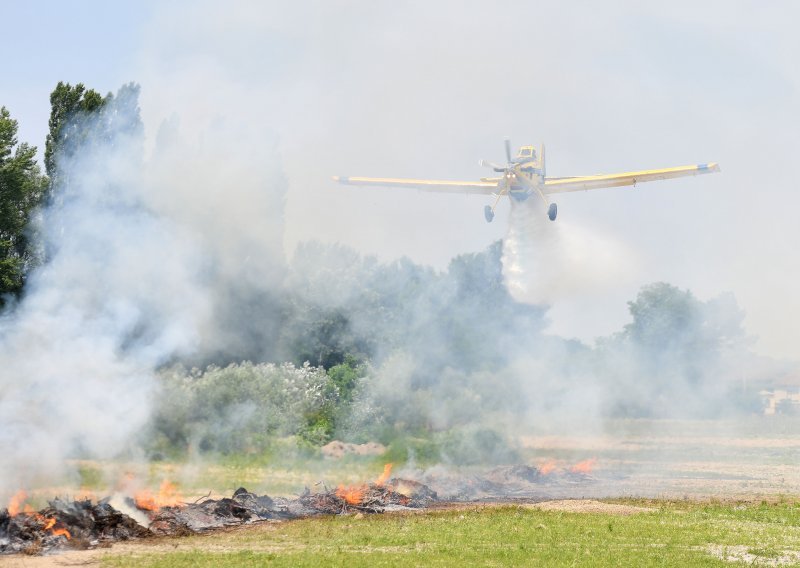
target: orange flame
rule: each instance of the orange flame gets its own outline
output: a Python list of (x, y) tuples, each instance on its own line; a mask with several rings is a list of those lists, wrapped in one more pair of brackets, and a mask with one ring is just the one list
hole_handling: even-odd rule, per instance
[(375, 481), (375, 485), (379, 487), (383, 487), (390, 478), (391, 472), (393, 465), (392, 463), (388, 463), (384, 465), (384, 470), (380, 477)]
[(52, 535), (57, 536), (64, 536), (67, 540), (71, 540), (71, 535), (69, 531), (67, 529), (61, 528), (56, 528), (52, 530)]
[(34, 517), (37, 521), (41, 523), (43, 530), (47, 530), (54, 536), (64, 536), (67, 540), (71, 539), (71, 534), (67, 529), (61, 528), (54, 528), (57, 522), (57, 518), (47, 518), (37, 513), (34, 513)]
[(36, 512), (31, 505), (24, 503), (28, 496), (24, 490), (19, 490), (10, 500), (7, 509), (10, 516), (15, 516), (22, 514), (31, 516), (34, 520), (42, 525), (42, 530), (48, 531), (55, 536), (63, 536), (68, 539), (72, 538), (70, 532), (64, 528), (54, 528), (57, 522), (57, 518), (46, 517)]
[(553, 472), (556, 468), (556, 463), (554, 459), (550, 459), (539, 466), (539, 472), (543, 475), (548, 475)]
[(337, 489), (335, 493), (340, 498), (345, 500), (348, 504), (355, 505), (359, 504), (362, 501), (367, 488), (365, 485), (359, 486), (348, 486), (340, 485)]
[(182, 505), (182, 499), (179, 493), (177, 486), (165, 479), (161, 484), (158, 494), (155, 495), (148, 489), (138, 492), (134, 497), (136, 507), (143, 510), (154, 511), (164, 507), (173, 507)]
[(570, 468), (570, 472), (575, 473), (582, 473), (586, 474), (591, 473), (597, 460), (596, 458), (590, 458), (577, 463)]
[[(356, 505), (360, 504), (369, 488), (368, 484), (347, 486), (341, 485), (335, 490), (335, 495), (342, 499), (347, 503), (352, 505)], [(391, 474), (392, 463), (385, 464), (383, 472), (373, 484), (377, 487), (383, 487), (389, 479)]]
[(27, 498), (27, 494), (24, 490), (20, 490), (13, 496), (12, 496), (7, 507), (7, 510), (10, 516), (15, 516), (20, 513), (21, 507)]

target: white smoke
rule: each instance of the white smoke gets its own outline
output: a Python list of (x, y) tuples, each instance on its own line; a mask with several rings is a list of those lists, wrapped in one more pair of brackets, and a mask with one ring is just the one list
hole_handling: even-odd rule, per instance
[[(234, 135), (222, 127), (208, 133), (201, 145), (181, 141), (173, 124), (173, 137), (160, 136), (153, 159), (143, 159), (143, 133), (135, 103), (137, 87), (127, 86), (105, 108), (85, 121), (86, 139), (60, 156), (53, 202), (44, 210), (39, 232), (48, 261), (31, 275), (22, 302), (0, 321), (0, 485), (0, 497), (16, 489), (63, 481), (69, 457), (111, 458), (131, 450), (133, 439), (149, 421), (157, 367), (174, 359), (192, 356), (215, 344), (229, 331), (214, 319), (225, 314), (232, 302), (223, 292), (234, 280), (242, 287), (266, 289), (281, 278), (282, 184), (276, 161), (268, 155), (255, 167), (248, 152), (238, 151)], [(222, 144), (231, 152), (223, 155)]]

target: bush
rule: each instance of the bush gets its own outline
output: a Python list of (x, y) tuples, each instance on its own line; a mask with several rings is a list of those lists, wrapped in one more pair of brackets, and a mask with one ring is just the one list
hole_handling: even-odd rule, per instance
[(222, 368), (211, 366), (204, 371), (178, 368), (162, 373), (162, 387), (158, 396), (156, 413), (149, 441), (152, 450), (169, 453), (184, 451), (192, 447), (201, 451), (225, 454), (236, 453), (259, 453), (265, 451), (276, 438), (297, 435), (312, 443), (325, 443), (333, 431), (332, 417), (339, 402), (339, 389), (322, 368), (305, 364), (301, 368), (289, 363), (278, 365), (243, 362)]

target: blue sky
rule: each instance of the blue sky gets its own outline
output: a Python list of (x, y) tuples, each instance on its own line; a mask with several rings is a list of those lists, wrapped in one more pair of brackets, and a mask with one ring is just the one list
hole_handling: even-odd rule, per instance
[(492, 226), (482, 222), (483, 199), (340, 188), (329, 183), (329, 175), (375, 175), (469, 179), (485, 174), (476, 161), (501, 159), (503, 136), (518, 144), (547, 142), (549, 175), (573, 175), (719, 161), (723, 173), (627, 190), (607, 190), (561, 197), (558, 221), (589, 257), (612, 250), (619, 260), (571, 274), (583, 287), (552, 305), (552, 332), (587, 340), (619, 329), (627, 319), (626, 304), (642, 284), (665, 279), (706, 299), (730, 290), (747, 313), (746, 325), (761, 353), (797, 359), (793, 338), (800, 332), (800, 302), (795, 295), (800, 269), (795, 161), (800, 139), (800, 41), (794, 29), (800, 10), (794, 2), (539, 2), (165, 2), (39, 2), (2, 2), (10, 55), (5, 58), (0, 100), (20, 122), (20, 139), (43, 147), (47, 126), (48, 96), (57, 81), (82, 82), (104, 93), (132, 80), (142, 83), (142, 114), (151, 140), (164, 120), (180, 115), (182, 128), (199, 135), (212, 119), (266, 132), (275, 141), (290, 186), (286, 209), (286, 252), (306, 238), (340, 242), (388, 260), (404, 256), (442, 268), (454, 254), (481, 250), (505, 234), (509, 206), (502, 206)]
[(0, 4), (5, 23), (3, 34), (7, 51), (3, 61), (4, 75), (1, 104), (6, 105), (20, 124), (20, 138), (43, 148), (49, 114), (49, 94), (58, 81), (83, 82), (104, 94), (135, 78), (132, 74), (143, 25), (151, 8), (144, 2), (103, 2), (95, 0), (78, 0), (67, 2), (20, 2), (3, 0)]

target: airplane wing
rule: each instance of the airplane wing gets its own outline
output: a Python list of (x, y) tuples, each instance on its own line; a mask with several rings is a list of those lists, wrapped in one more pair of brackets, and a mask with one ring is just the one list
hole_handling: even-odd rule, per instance
[(621, 186), (636, 185), (637, 183), (710, 173), (720, 171), (718, 162), (703, 164), (651, 170), (646, 170), (612, 174), (559, 178), (546, 178), (543, 193), (550, 194)]
[(498, 191), (498, 181), (485, 181), (469, 182), (436, 180), (393, 178), (347, 177), (334, 176), (333, 180), (343, 184), (351, 185), (408, 188), (431, 192), (478, 194), (492, 195)]

